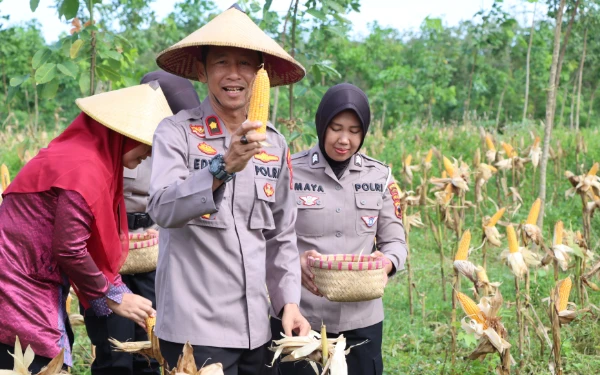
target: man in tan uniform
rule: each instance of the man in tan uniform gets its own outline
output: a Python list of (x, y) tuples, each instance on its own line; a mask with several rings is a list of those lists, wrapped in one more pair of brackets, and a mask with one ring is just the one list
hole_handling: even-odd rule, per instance
[[(296, 217), (288, 148), (283, 136), (268, 123), (266, 134), (251, 132), (261, 124), (246, 121), (248, 98), (259, 64), (263, 63), (274, 86), (300, 81), (305, 73), (304, 68), (266, 35), (235, 5), (185, 39), (160, 54), (156, 61), (163, 69), (187, 78), (200, 80), (208, 85), (209, 94), (200, 107), (180, 113), (161, 122), (154, 136), (153, 161), (148, 212), (160, 227), (160, 250), (156, 280), (157, 302), (157, 322), (154, 333), (159, 337), (162, 355), (171, 367), (175, 364), (185, 342), (192, 343), (197, 364), (222, 362), (226, 375), (259, 374), (265, 371), (267, 345), (270, 339), (268, 293), (274, 314), (281, 317), (285, 333), (307, 334), (310, 328), (298, 309), (301, 286), (299, 261), (294, 226)], [(267, 146), (259, 145), (266, 140)]]

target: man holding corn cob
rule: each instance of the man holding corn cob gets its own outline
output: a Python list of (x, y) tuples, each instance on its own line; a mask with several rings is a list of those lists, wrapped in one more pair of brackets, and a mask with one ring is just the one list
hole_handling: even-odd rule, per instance
[[(222, 362), (226, 375), (259, 374), (265, 370), (268, 343), (271, 337), (268, 318), (269, 310), (266, 282), (273, 312), (282, 319), (285, 332), (306, 335), (311, 327), (299, 312), (300, 290), (300, 271), (294, 226), (296, 216), (292, 186), (289, 152), (284, 138), (267, 121), (269, 83), (264, 84), (267, 72), (272, 86), (295, 83), (305, 76), (304, 68), (253, 23), (237, 6), (233, 6), (200, 29), (160, 54), (156, 61), (162, 69), (180, 76), (207, 83), (209, 95), (199, 107), (162, 120), (156, 132), (148, 212), (161, 229), (159, 258), (156, 277), (157, 315), (155, 334), (160, 340), (161, 353), (170, 367), (174, 366), (185, 343), (189, 341), (194, 346), (194, 356), (197, 364)], [(248, 113), (248, 99), (253, 86), (253, 99)]]

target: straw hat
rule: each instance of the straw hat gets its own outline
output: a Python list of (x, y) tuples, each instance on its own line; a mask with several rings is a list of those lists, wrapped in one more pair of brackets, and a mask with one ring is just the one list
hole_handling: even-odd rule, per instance
[(198, 80), (196, 63), (201, 57), (202, 46), (219, 46), (243, 48), (263, 52), (263, 57), (265, 68), (269, 75), (270, 81), (272, 87), (294, 83), (299, 81), (305, 76), (306, 72), (303, 66), (293, 58), (271, 38), (266, 34), (235, 4), (202, 27), (179, 42), (160, 53), (156, 60), (159, 67), (166, 71), (191, 80)]
[(115, 131), (137, 141), (151, 145), (154, 132), (162, 119), (173, 115), (166, 99), (157, 81), (152, 81), (147, 84), (143, 84), (108, 92), (97, 94), (89, 97), (76, 99), (76, 103), (81, 110), (98, 122)]

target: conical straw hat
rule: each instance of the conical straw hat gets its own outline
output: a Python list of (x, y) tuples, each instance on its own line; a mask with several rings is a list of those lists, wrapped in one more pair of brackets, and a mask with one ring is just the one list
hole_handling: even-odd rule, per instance
[(304, 67), (292, 57), (272, 39), (266, 34), (242, 11), (235, 5), (219, 15), (202, 27), (179, 42), (160, 53), (156, 60), (159, 67), (166, 71), (191, 80), (198, 80), (196, 62), (201, 60), (202, 46), (219, 46), (243, 48), (263, 52), (263, 58), (266, 70), (269, 75), (270, 81), (272, 87), (294, 83), (302, 79), (306, 73)]
[(143, 84), (77, 99), (76, 103), (81, 110), (98, 122), (115, 131), (137, 141), (151, 145), (154, 132), (161, 120), (172, 115), (169, 105), (157, 81), (152, 81), (147, 84)]

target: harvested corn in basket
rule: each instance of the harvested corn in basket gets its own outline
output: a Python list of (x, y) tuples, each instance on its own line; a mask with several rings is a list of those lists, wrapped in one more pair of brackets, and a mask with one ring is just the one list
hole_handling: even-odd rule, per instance
[(129, 252), (127, 258), (120, 271), (121, 274), (134, 274), (154, 271), (156, 269), (158, 257), (158, 234), (134, 233), (129, 233)]
[(315, 277), (314, 281), (320, 293), (330, 301), (343, 302), (355, 302), (373, 300), (383, 296), (385, 284), (385, 264), (383, 260), (373, 258), (368, 255), (344, 254), (337, 254), (335, 255), (326, 255), (319, 257), (308, 257), (308, 264)]

